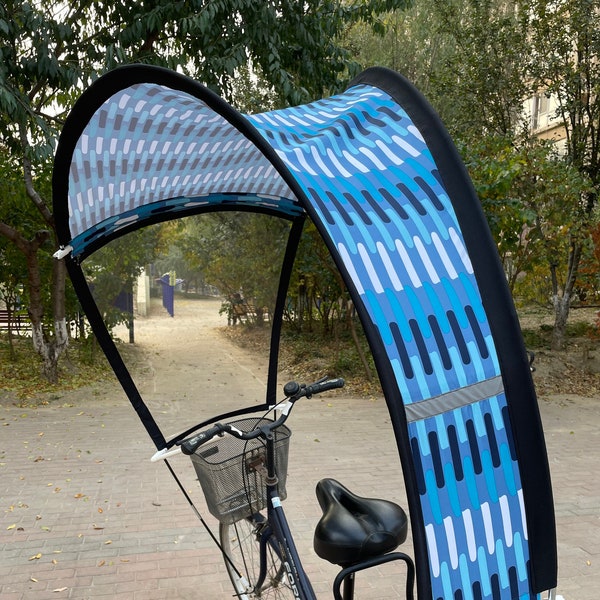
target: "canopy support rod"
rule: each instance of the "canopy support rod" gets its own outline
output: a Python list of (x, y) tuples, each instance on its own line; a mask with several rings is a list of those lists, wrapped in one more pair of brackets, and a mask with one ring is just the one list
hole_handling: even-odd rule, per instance
[(113, 341), (95, 302), (80, 265), (70, 257), (66, 257), (66, 264), (75, 290), (92, 329), (99, 343), (129, 400), (158, 450), (165, 448), (167, 443), (155, 420), (143, 400), (120, 354)]
[(291, 227), (284, 257), (281, 271), (278, 291), (272, 325), (269, 362), (267, 381), (267, 394), (266, 396), (267, 404), (272, 405), (276, 403), (277, 399), (277, 392), (276, 388), (277, 382), (279, 350), (283, 316), (287, 299), (288, 290), (296, 254), (300, 241), (305, 219), (304, 215), (294, 220)]

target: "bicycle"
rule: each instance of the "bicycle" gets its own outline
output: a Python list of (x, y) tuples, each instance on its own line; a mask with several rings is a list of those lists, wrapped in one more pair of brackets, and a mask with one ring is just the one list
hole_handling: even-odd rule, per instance
[[(159, 451), (152, 457), (153, 461), (165, 459), (180, 452), (191, 457), (210, 511), (219, 521), (219, 539), (211, 535), (223, 554), (226, 567), (237, 597), (246, 600), (257, 598), (294, 598), (302, 600), (317, 600), (309, 579), (302, 566), (282, 504), (286, 496), (287, 465), (290, 431), (285, 424), (297, 400), (344, 386), (343, 379), (322, 379), (310, 385), (289, 382), (284, 387), (285, 398), (269, 411), (276, 411), (279, 415), (238, 419), (227, 423), (219, 420), (257, 411), (250, 408), (216, 417), (176, 436), (167, 448)], [(387, 500), (359, 497), (336, 480), (328, 478), (319, 481), (316, 488), (317, 498), (323, 512), (314, 532), (314, 549), (318, 556), (342, 568), (333, 583), (334, 600), (353, 600), (356, 572), (392, 561), (401, 560), (406, 564), (406, 599), (412, 600), (415, 572), (412, 559), (404, 553), (394, 551), (406, 540), (408, 527), (407, 515), (401, 507)], [(172, 469), (166, 461), (180, 488), (203, 523), (203, 519)], [(192, 433), (207, 425), (211, 427), (189, 437)]]

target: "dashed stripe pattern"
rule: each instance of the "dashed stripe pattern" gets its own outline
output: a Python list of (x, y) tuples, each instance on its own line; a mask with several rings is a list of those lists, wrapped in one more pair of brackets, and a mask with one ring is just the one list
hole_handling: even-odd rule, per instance
[(475, 600), (537, 597), (529, 592), (527, 527), (524, 515), (521, 484), (503, 387), (496, 395), (452, 404), (452, 409), (435, 410), (437, 396), (447, 403), (453, 392), (464, 388), (489, 389), (485, 382), (497, 382), (500, 371), (494, 343), (459, 224), (436, 165), (422, 135), (405, 111), (387, 94), (376, 88), (360, 85), (342, 95), (303, 106), (249, 117), (295, 176), (312, 204), (357, 290), (393, 368), (404, 405), (409, 406), (425, 401), (433, 416), (409, 420), (408, 430), (426, 534), (434, 599)]
[(145, 83), (133, 85), (117, 93), (104, 102), (89, 121), (76, 145), (70, 172), (68, 197), (69, 221), (75, 255), (93, 241), (122, 227), (164, 211), (175, 212), (189, 211), (197, 203), (226, 203), (270, 208), (274, 206), (285, 215), (302, 213), (294, 195), (276, 170), (251, 141), (199, 99), (185, 93), (154, 84)]
[[(373, 86), (356, 86), (342, 95), (304, 106), (248, 117), (283, 160), (314, 208), (356, 289), (387, 356), (405, 407), (415, 407), (407, 424), (429, 555), (429, 567), (434, 599), (471, 600), (529, 599), (527, 523), (524, 516), (521, 481), (496, 350), (460, 227), (436, 164), (420, 132), (409, 116), (391, 97)], [(290, 216), (304, 211), (291, 190), (256, 146), (202, 101), (190, 95), (155, 84), (137, 84), (114, 95), (96, 111), (76, 144), (69, 181), (69, 221), (74, 255), (120, 229), (167, 212), (170, 217), (202, 209), (207, 204), (266, 208)], [(457, 392), (464, 389), (489, 391), (491, 398)]]

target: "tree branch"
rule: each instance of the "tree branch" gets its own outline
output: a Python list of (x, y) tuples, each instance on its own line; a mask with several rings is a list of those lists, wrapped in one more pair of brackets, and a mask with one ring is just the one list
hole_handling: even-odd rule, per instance
[(16, 245), (21, 251), (25, 253), (27, 248), (28, 241), (16, 230), (8, 225), (0, 221), (0, 235), (5, 237)]
[[(23, 169), (24, 181), (28, 197), (32, 200), (47, 224), (54, 230), (54, 218), (46, 203), (37, 191), (33, 183), (32, 168), (31, 162), (25, 150), (23, 158)], [(28, 141), (26, 129), (23, 125), (20, 125), (20, 135), (23, 148), (26, 149), (30, 146)]]

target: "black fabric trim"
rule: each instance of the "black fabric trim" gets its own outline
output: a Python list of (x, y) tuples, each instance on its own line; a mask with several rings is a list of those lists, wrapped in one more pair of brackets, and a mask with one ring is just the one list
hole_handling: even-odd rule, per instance
[(365, 71), (351, 82), (350, 86), (363, 84), (377, 87), (390, 94), (409, 115), (425, 139), (437, 165), (444, 185), (457, 215), (473, 267), (498, 353), (522, 480), (529, 537), (532, 591), (538, 593), (557, 587), (557, 545), (549, 465), (537, 400), (517, 315), (493, 238), (470, 177), (443, 123), (426, 99), (401, 75), (388, 69), (376, 67)]
[(100, 345), (129, 400), (136, 411), (145, 428), (158, 450), (166, 448), (166, 441), (163, 435), (141, 396), (125, 364), (108, 331), (85, 279), (84, 273), (79, 265), (69, 257), (66, 257), (66, 265), (81, 305), (87, 317), (91, 327)]
[(283, 316), (287, 299), (287, 294), (295, 258), (300, 241), (305, 220), (305, 217), (299, 217), (293, 223), (289, 235), (281, 270), (278, 290), (272, 323), (269, 362), (267, 381), (267, 393), (266, 395), (267, 403), (273, 405), (277, 400), (277, 389), (278, 363), (280, 344)]

